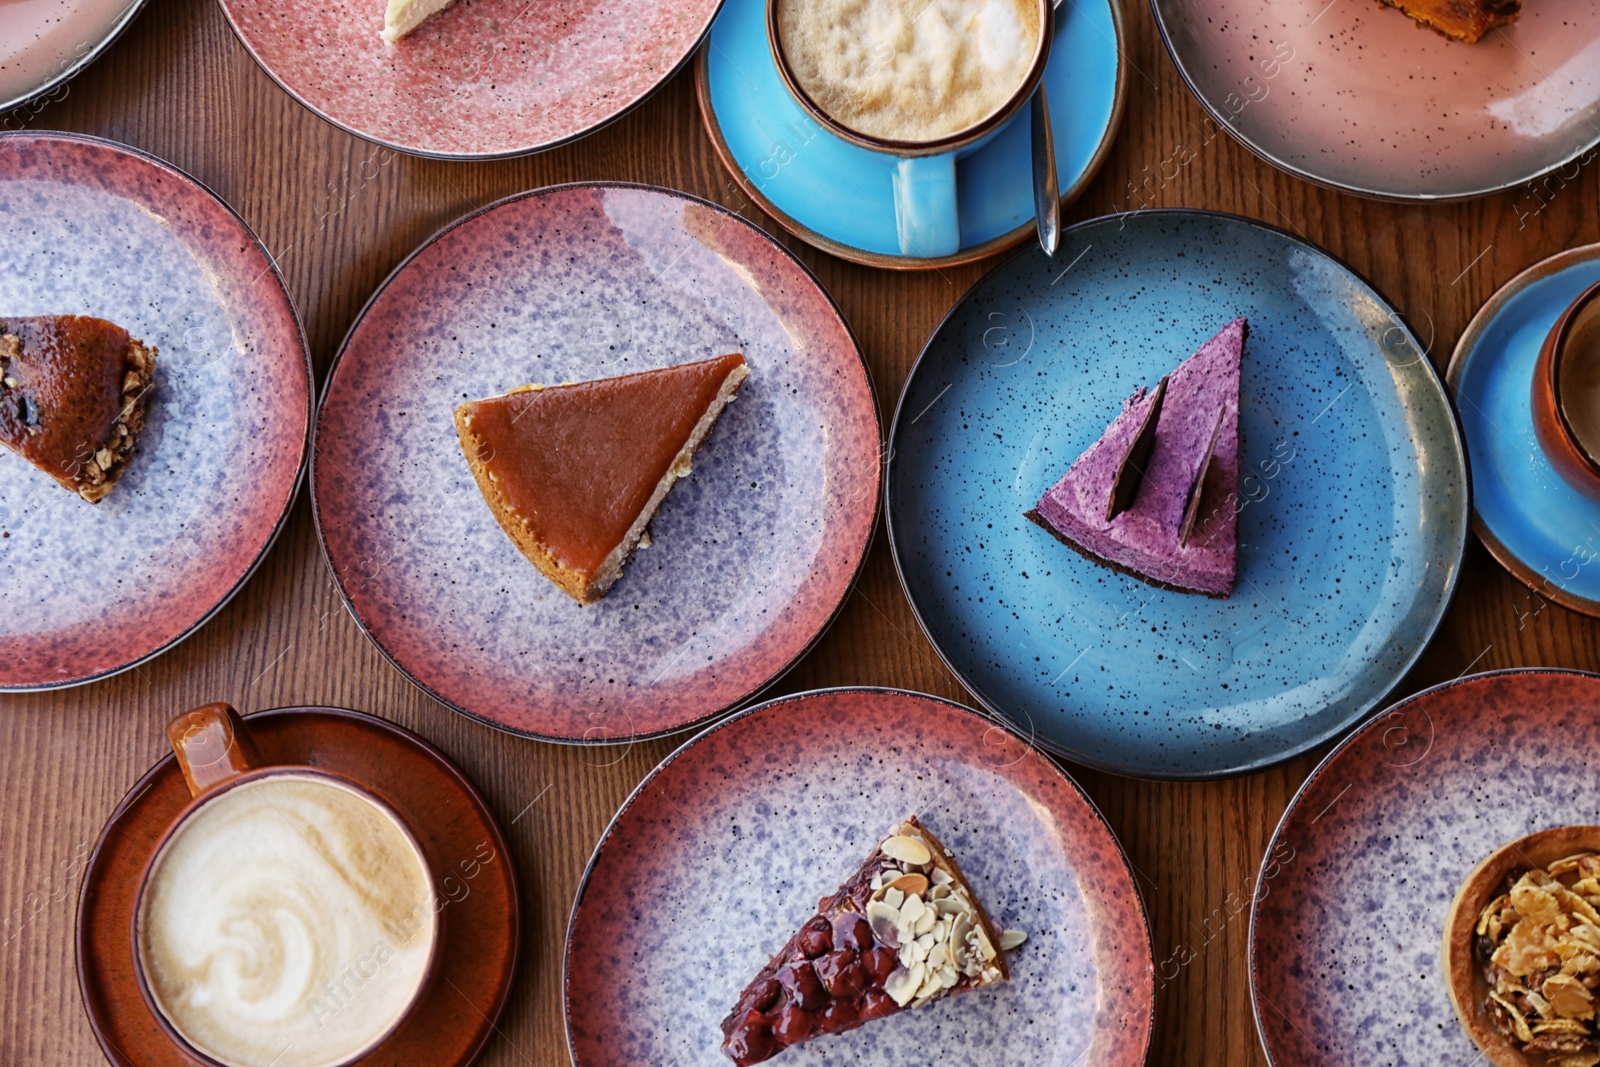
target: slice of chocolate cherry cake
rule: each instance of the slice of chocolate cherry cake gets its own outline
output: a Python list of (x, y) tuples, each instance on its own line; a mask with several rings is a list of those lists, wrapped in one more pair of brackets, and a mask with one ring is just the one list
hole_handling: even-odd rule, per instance
[(821, 1034), (839, 1034), (878, 1018), (1009, 978), (1006, 954), (1026, 939), (1021, 930), (1000, 932), (950, 856), (934, 836), (912, 816), (899, 825), (834, 894), (819, 901), (818, 910), (760, 972), (722, 1023), (725, 1053), (740, 1067), (757, 1063)]

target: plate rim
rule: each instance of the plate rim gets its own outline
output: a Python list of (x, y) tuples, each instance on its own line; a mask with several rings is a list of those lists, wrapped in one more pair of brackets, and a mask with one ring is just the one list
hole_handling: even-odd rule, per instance
[[(1505, 310), (1506, 306), (1530, 287), (1580, 264), (1600, 260), (1600, 242), (1570, 248), (1542, 258), (1521, 270), (1495, 290), (1473, 315), (1454, 348), (1444, 375), (1445, 386), (1458, 419), (1460, 415), (1456, 400), (1461, 379), (1490, 326)], [(1551, 590), (1512, 549), (1495, 534), (1480, 514), (1474, 493), (1470, 518), (1472, 531), (1497, 563), (1533, 593), (1560, 606), (1589, 617), (1600, 618), (1600, 599), (1590, 600), (1561, 588)]]
[[(759, 190), (734, 157), (710, 101), (709, 70), (710, 37), (715, 18), (697, 51), (695, 62), (695, 93), (702, 125), (724, 170), (747, 198), (788, 232), (816, 249), (851, 263), (888, 270), (907, 272), (927, 271), (969, 265), (1015, 248), (1036, 231), (1036, 220), (1029, 219), (1012, 230), (973, 247), (942, 257), (922, 258), (867, 251), (829, 238), (800, 223)], [(1060, 192), (1059, 203), (1062, 211), (1078, 199), (1100, 172), (1121, 130), (1126, 104), (1129, 61), (1123, 0), (1106, 0), (1112, 17), (1117, 57), (1117, 67), (1112, 109), (1107, 126), (1081, 177)]]
[(258, 53), (237, 22), (231, 6), (242, 0), (218, 0), (231, 32), (255, 63), (280, 90), (318, 118), (366, 143), (411, 157), (429, 160), (483, 162), (515, 159), (545, 152), (567, 145), (596, 132), (626, 117), (656, 95), (688, 65), (706, 39), (726, 0), (715, 0), (710, 14), (683, 54), (651, 87), (632, 101), (603, 119), (549, 141), (492, 152), (446, 152), (404, 146), (360, 129), (333, 117), (291, 87)]
[(215, 201), (233, 219), (267, 264), (266, 270), (277, 283), (294, 326), (306, 379), (306, 401), (300, 453), (293, 481), (285, 497), (278, 519), (248, 567), (221, 599), (181, 632), (160, 647), (119, 666), (76, 679), (19, 686), (0, 684), (0, 693), (11, 694), (50, 692), (95, 683), (140, 667), (175, 648), (211, 621), (253, 578), (286, 527), (308, 473), (317, 392), (315, 372), (302, 318), (276, 261), (257, 233), (236, 209), (204, 183), (177, 166), (142, 149), (104, 137), (68, 131), (22, 130), (0, 132), (0, 150), (16, 139), (78, 143), (124, 155), (164, 173)]
[[(1436, 367), (1404, 316), (1364, 275), (1330, 251), (1295, 233), (1273, 224), (1227, 212), (1193, 208), (1157, 208), (1115, 213), (1078, 222), (1062, 228), (1062, 240), (1084, 229), (1134, 217), (1193, 217), (1213, 219), (1267, 231), (1335, 264), (1359, 283), (1394, 319), (1414, 346), (1447, 414), (1463, 481), (1460, 539), (1450, 557), (1455, 565), (1432, 620), (1413, 654), (1364, 708), (1337, 727), (1270, 758), (1198, 772), (1149, 771), (1136, 769), (1065, 748), (1036, 731), (1034, 743), (1049, 753), (1085, 767), (1132, 780), (1186, 782), (1222, 780), (1260, 772), (1283, 765), (1363, 724), (1386, 703), (1430, 646), (1458, 592), (1469, 531), (1471, 508), (1471, 479), (1459, 417)], [(954, 317), (990, 278), (1009, 266), (1014, 260), (1033, 255), (1036, 249), (1026, 247), (995, 263), (958, 298), (928, 336), (907, 374), (890, 425), (883, 481), (883, 511), (886, 537), (900, 586), (920, 629), (946, 668), (986, 711), (1016, 729), (1015, 720), (970, 683), (934, 638), (914, 595), (901, 559), (891, 498), (901, 417), (910, 388), (933, 344)]]
[(146, 6), (147, 0), (130, 0), (107, 33), (100, 41), (67, 67), (60, 70), (38, 86), (0, 104), (0, 113), (9, 113), (32, 104), (73, 79), (102, 56), (121, 36)]
[(1365, 188), (1332, 180), (1279, 159), (1240, 133), (1196, 86), (1171, 39), (1161, 8), (1162, 0), (1149, 0), (1153, 19), (1166, 53), (1190, 94), (1216, 124), (1227, 131), (1237, 143), (1274, 169), (1322, 188), (1383, 202), (1410, 204), (1457, 204), (1503, 192), (1534, 181), (1563, 168), (1600, 147), (1600, 127), (1593, 139), (1586, 142), (1577, 150), (1549, 166), (1502, 184), (1460, 193), (1429, 193), (1407, 194)]
[(1317, 764), (1296, 789), (1278, 820), (1264, 850), (1252, 888), (1250, 913), (1247, 929), (1246, 965), (1252, 1018), (1255, 1024), (1258, 1041), (1270, 1067), (1279, 1067), (1280, 1063), (1268, 1045), (1258, 997), (1258, 932), (1259, 886), (1286, 825), (1311, 787), (1335, 760), (1394, 713), (1446, 690), (1504, 677), (1527, 675), (1565, 675), (1600, 682), (1600, 673), (1573, 668), (1542, 666), (1513, 666), (1463, 675), (1429, 686), (1392, 703), (1358, 726), (1336, 744)]
[[(690, 193), (652, 184), (609, 180), (564, 182), (509, 194), (446, 223), (404, 256), (370, 294), (350, 324), (331, 361), (315, 408), (306, 478), (318, 544), (345, 609), (365, 637), (402, 676), (424, 694), (454, 712), (504, 733), (545, 742), (589, 748), (646, 742), (696, 730), (736, 712), (782, 679), (811, 652), (837, 621), (867, 562), (883, 512), (884, 430), (877, 389), (858, 337), (836, 300), (806, 264), (767, 231), (725, 207)], [(850, 341), (868, 389), (879, 454), (873, 466), (877, 486), (870, 495), (873, 502), (872, 515), (844, 591), (809, 640), (767, 678), (737, 698), (681, 724), (652, 731), (630, 733), (625, 737), (572, 737), (519, 729), (453, 702), (422, 681), (378, 639), (356, 609), (332, 557), (316, 486), (317, 456), (323, 409), (353, 337), (381, 296), (414, 259), (452, 231), (492, 211), (523, 200), (578, 189), (622, 189), (651, 193), (709, 208), (750, 228), (801, 272), (828, 304)]]
[[(506, 833), (483, 791), (449, 755), (431, 741), (399, 723), (371, 713), (331, 705), (295, 704), (259, 709), (240, 716), (246, 724), (262, 716), (297, 720), (306, 714), (358, 723), (365, 729), (378, 729), (414, 746), (452, 776), (478, 810), (502, 854), (512, 859), (507, 868), (512, 933), (506, 979), (487, 1017), (490, 1023), (476, 1049), (461, 1061), (462, 1067), (477, 1062), (495, 1035), (509, 1003), (523, 957), (522, 935), (526, 925), (522, 916), (523, 892)], [(114, 1063), (102, 1039), (101, 1012), (89, 1006), (101, 1002), (89, 994), (83, 960), (88, 958), (88, 924), (83, 921), (91, 891), (90, 873), (102, 862), (102, 853), (113, 829), (176, 757), (169, 748), (127, 788), (103, 823), (83, 866), (73, 919), (72, 945), (75, 980), (81, 1008), (97, 1043), (109, 1062)]]
[(674, 749), (644, 776), (613, 814), (592, 849), (573, 895), (561, 952), (562, 1021), (569, 1060), (577, 1067), (579, 1063), (573, 1044), (570, 984), (572, 942), (581, 906), (600, 855), (625, 815), (663, 772), (697, 744), (719, 730), (751, 717), (812, 698), (853, 694), (909, 698), (937, 703), (1001, 730), (1035, 753), (1047, 768), (1078, 797), (1117, 850), (1142, 922), (1140, 929), (1149, 955), (1147, 1006), (1143, 1014), (1146, 1021), (1144, 1040), (1134, 1061), (1144, 1062), (1152, 1045), (1156, 1022), (1155, 949), (1149, 909), (1124, 843), (1093, 798), (1069, 772), (1052, 759), (1048, 751), (1023, 737), (1012, 724), (985, 711), (942, 696), (891, 686), (845, 685), (806, 690), (779, 696), (751, 705), (708, 725)]

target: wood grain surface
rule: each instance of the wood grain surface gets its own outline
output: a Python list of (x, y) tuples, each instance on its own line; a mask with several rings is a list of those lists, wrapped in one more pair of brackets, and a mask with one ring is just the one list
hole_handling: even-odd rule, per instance
[[(523, 962), (507, 1015), (483, 1063), (552, 1065), (569, 1061), (561, 1022), (560, 955), (570, 900), (594, 842), (629, 790), (676, 744), (672, 740), (602, 749), (567, 748), (510, 737), (449, 712), (418, 692), (385, 662), (344, 611), (317, 543), (304, 491), (285, 532), (251, 583), (201, 632), (151, 664), (104, 683), (48, 695), (0, 697), (0, 1064), (99, 1064), (75, 984), (72, 935), (81, 862), (119, 798), (165, 751), (164, 723), (180, 709), (222, 699), (245, 711), (295, 704), (345, 705), (397, 721), (440, 746), (480, 785), (506, 829), (520, 871), (525, 902)], [(907, 276), (842, 263), (787, 236), (744, 198), (717, 161), (698, 117), (689, 70), (616, 124), (560, 150), (506, 163), (456, 164), (401, 157), (341, 132), (296, 104), (251, 61), (212, 0), (153, 0), (129, 31), (58, 100), (3, 125), (80, 130), (135, 145), (187, 170), (236, 207), (278, 259), (305, 324), (320, 379), (353, 317), (385, 274), (439, 226), (502, 195), (583, 178), (628, 180), (687, 190), (735, 209), (791, 247), (838, 300), (865, 350), (886, 424), (913, 357), (949, 307), (985, 271), (983, 266)], [(1331, 192), (1275, 172), (1208, 123), (1163, 51), (1147, 7), (1134, 0), (1127, 11), (1131, 70), (1125, 123), (1104, 170), (1064, 218), (1067, 223), (1135, 205), (1219, 208), (1283, 226), (1342, 257), (1401, 309), (1441, 370), (1472, 313), (1503, 282), (1544, 255), (1600, 239), (1596, 168), (1461, 205), (1399, 207)], [(1209, 784), (1150, 784), (1072, 768), (1119, 834), (1136, 866), (1152, 922), (1157, 961), (1194, 958), (1161, 970), (1153, 1064), (1263, 1064), (1246, 991), (1246, 913), (1239, 912), (1276, 819), (1315, 760), (1307, 758), (1265, 773)], [(1518, 584), (1473, 541), (1457, 597), (1435, 642), (1402, 688), (1404, 693), (1472, 671), (1523, 664), (1600, 668), (1600, 624), (1547, 603)], [(971, 702), (920, 633), (898, 584), (881, 531), (862, 576), (828, 635), (772, 692), (856, 683), (898, 686)]]

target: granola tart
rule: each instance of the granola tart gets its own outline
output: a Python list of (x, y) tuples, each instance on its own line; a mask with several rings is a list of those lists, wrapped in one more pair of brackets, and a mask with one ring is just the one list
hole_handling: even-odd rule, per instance
[(65, 315), (0, 319), (0, 442), (85, 500), (96, 504), (112, 491), (132, 457), (145, 424), (147, 398), (153, 380), (157, 349), (129, 336), (126, 330), (102, 319)]
[(1382, 4), (1399, 9), (1422, 26), (1431, 28), (1449, 38), (1474, 44), (1492, 29), (1509, 24), (1519, 18), (1522, 0), (1379, 0)]
[(1600, 854), (1587, 851), (1506, 876), (1504, 891), (1482, 908), (1474, 929), (1474, 955), (1489, 989), (1483, 1010), (1498, 1031), (1524, 1053), (1542, 1054), (1551, 1067), (1596, 1067), (1600, 1062), (1600, 1030), (1596, 1018), (1596, 991), (1600, 978)]
[(893, 830), (834, 894), (819, 901), (817, 912), (763, 968), (722, 1023), (724, 1053), (739, 1067), (758, 1063), (818, 1035), (843, 1033), (869, 1021), (1010, 978), (1007, 953), (1026, 940), (1021, 930), (998, 932), (988, 913), (942, 844), (912, 816)]
[(461, 446), (486, 502), (508, 537), (549, 580), (582, 605), (597, 602), (617, 579), (672, 485), (690, 470), (692, 459), (750, 372), (742, 355), (736, 354), (609, 379), (552, 386), (525, 385), (502, 396), (460, 404), (454, 414)]

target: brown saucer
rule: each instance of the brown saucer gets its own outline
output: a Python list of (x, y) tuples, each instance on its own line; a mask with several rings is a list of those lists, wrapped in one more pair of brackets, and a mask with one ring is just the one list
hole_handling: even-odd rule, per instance
[(1548, 1067), (1551, 1061), (1544, 1053), (1527, 1054), (1496, 1029), (1483, 1009), (1489, 987), (1472, 953), (1475, 924), (1484, 906), (1502, 891), (1508, 873), (1543, 866), (1581, 852), (1600, 851), (1600, 825), (1560, 826), (1520, 838), (1494, 851), (1469, 873), (1456, 893), (1446, 918), (1442, 946), (1443, 968), (1450, 999), (1459, 1020), (1488, 1063), (1501, 1067)]
[[(473, 785), (435, 748), (398, 726), (361, 713), (329, 708), (285, 708), (244, 716), (264, 760), (329, 769), (354, 779), (394, 809), (414, 831), (430, 866), (448, 924), (433, 982), (407, 1020), (390, 1037), (352, 1067), (392, 1067), (396, 1064), (459, 1067), (472, 1063), (485, 1048), (508, 999), (521, 939), (518, 892), (508, 847), (490, 811)], [(190, 801), (190, 792), (170, 753), (137, 783), (112, 813), (86, 868), (77, 914), (76, 959), (80, 993), (90, 1024), (108, 1060), (118, 1067), (199, 1067), (200, 1063), (166, 1036), (137, 987), (131, 934), (139, 875), (171, 819)]]

